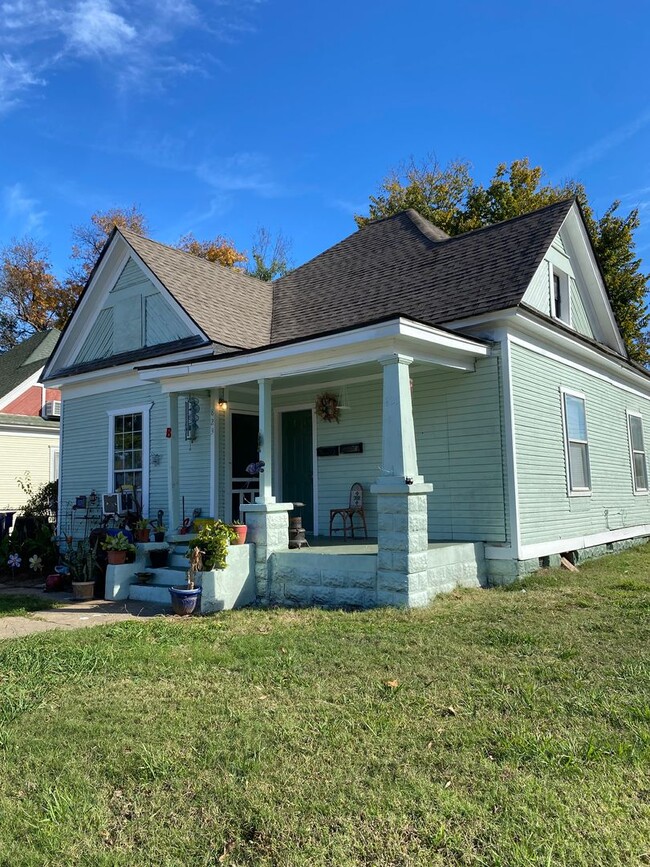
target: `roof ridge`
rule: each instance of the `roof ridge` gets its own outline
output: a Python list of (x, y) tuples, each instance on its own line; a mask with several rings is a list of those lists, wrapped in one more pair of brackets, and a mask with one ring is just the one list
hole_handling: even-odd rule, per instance
[(573, 205), (577, 200), (577, 196), (573, 196), (557, 201), (531, 211), (493, 223), (463, 232), (453, 236), (449, 236), (448, 240), (452, 241), (500, 227), (506, 224), (511, 224), (531, 217), (561, 205)]

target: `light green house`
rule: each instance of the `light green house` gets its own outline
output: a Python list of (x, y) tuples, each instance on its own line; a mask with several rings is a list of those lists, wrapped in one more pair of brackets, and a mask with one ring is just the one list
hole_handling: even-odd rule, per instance
[[(436, 593), (460, 584), (507, 582), (563, 553), (575, 559), (650, 535), (650, 513), (644, 431), (650, 417), (650, 377), (627, 358), (577, 202), (568, 200), (516, 219), (451, 238), (411, 210), (368, 225), (272, 285), (127, 232), (114, 230), (45, 372), (45, 381), (62, 389), (61, 509), (80, 495), (109, 493), (132, 483), (148, 516), (163, 510), (173, 535), (194, 510), (229, 521), (246, 516), (259, 601), (339, 605), (424, 604)], [(331, 510), (347, 505), (351, 484), (362, 484), (369, 541), (355, 537), (356, 546), (326, 548)], [(287, 514), (301, 514), (311, 548), (287, 550)], [(329, 401), (339, 419), (324, 419), (318, 408)], [(247, 474), (247, 465), (264, 461), (260, 475)]]

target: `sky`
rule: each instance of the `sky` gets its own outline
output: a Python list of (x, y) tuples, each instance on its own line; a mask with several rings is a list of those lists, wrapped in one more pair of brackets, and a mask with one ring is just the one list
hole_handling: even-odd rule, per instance
[(225, 233), (239, 249), (248, 249), (259, 225), (290, 238), (292, 264), (299, 265), (354, 231), (353, 213), (367, 211), (368, 200), (389, 170), (410, 158), (469, 159), (476, 179), (487, 183), (498, 163), (524, 157), (543, 167), (548, 180), (581, 179), (597, 215), (619, 198), (624, 212), (638, 206), (643, 224), (637, 234), (637, 251), (650, 262), (650, 8), (641, 0), (615, 4), (592, 0), (490, 0), (428, 0), (328, 0), (322, 3), (273, 0), (0, 0), (0, 247), (27, 234), (48, 245), (56, 273), (66, 275), (73, 226), (85, 223), (92, 212), (135, 203), (147, 216), (152, 238), (171, 244), (188, 231), (203, 239)]

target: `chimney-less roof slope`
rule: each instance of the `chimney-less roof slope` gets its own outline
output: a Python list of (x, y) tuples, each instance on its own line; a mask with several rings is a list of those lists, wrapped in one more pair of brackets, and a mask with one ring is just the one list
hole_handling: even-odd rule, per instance
[(271, 339), (275, 343), (329, 331), (342, 326), (358, 325), (397, 313), (434, 325), (518, 305), (538, 266), (575, 201), (568, 199), (519, 217), (451, 238), (411, 209), (396, 215), (369, 224), (275, 283)]
[(207, 336), (214, 342), (240, 348), (252, 348), (270, 343), (272, 288), (269, 284), (252, 277), (237, 269), (210, 262), (193, 254), (172, 248), (127, 230), (119, 229), (122, 236)]

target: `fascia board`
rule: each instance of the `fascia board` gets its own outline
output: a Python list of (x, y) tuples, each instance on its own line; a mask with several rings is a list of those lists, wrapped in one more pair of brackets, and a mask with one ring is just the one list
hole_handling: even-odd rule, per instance
[(10, 392), (0, 399), (0, 411), (9, 405), (31, 387), (39, 384), (39, 378), (44, 368), (40, 368), (40, 369), (23, 381)]
[(398, 319), (372, 326), (243, 355), (222, 359), (217, 356), (214, 360), (167, 368), (162, 366), (139, 372), (143, 380), (164, 380), (168, 389), (174, 379), (192, 377), (192, 382), (214, 381), (217, 374), (220, 383), (229, 384), (270, 376), (295, 375), (299, 364), (299, 372), (323, 370), (346, 366), (358, 362), (376, 360), (378, 351), (396, 351), (396, 340), (404, 347), (404, 342), (417, 341), (420, 348), (418, 360), (442, 364), (448, 361), (451, 366), (459, 366), (463, 369), (472, 369), (476, 357), (484, 357), (490, 353), (489, 347), (465, 337), (449, 334), (433, 327), (425, 326), (403, 319)]
[(576, 367), (629, 390), (638, 389), (640, 394), (646, 398), (650, 394), (650, 378), (631, 370), (622, 358), (620, 363), (615, 359), (602, 355), (594, 349), (573, 339), (568, 335), (555, 330), (532, 318), (528, 318), (525, 312), (521, 311), (515, 323), (508, 329), (510, 337), (516, 342), (530, 341), (533, 348), (545, 353), (563, 363)]
[[(585, 287), (591, 296), (593, 311), (605, 335), (612, 340), (616, 349), (623, 354), (627, 353), (618, 328), (602, 277), (584, 221), (579, 212), (577, 204), (573, 204), (562, 226), (566, 228), (566, 236), (572, 260), (574, 257), (583, 275)], [(597, 293), (594, 299), (594, 287)]]

